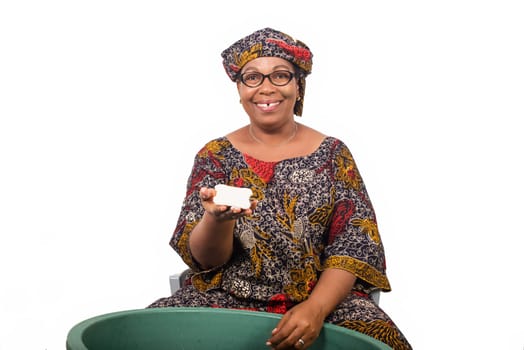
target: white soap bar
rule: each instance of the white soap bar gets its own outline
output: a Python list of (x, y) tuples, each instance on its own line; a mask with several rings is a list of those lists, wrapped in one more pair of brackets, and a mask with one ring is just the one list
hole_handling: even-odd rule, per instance
[(215, 186), (216, 195), (214, 199), (215, 204), (224, 205), (243, 209), (247, 209), (251, 206), (250, 199), (252, 195), (252, 190), (248, 188), (242, 188), (220, 184)]

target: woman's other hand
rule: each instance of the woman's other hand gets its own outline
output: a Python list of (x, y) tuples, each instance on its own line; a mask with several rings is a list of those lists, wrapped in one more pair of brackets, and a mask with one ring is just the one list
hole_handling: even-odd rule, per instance
[(324, 323), (324, 318), (321, 307), (310, 300), (306, 300), (301, 303), (296, 305), (285, 314), (272, 332), (271, 336), (266, 344), (273, 349), (281, 350), (286, 349), (306, 349), (313, 344), (319, 335)]
[(305, 349), (313, 344), (320, 333), (325, 319), (335, 308), (351, 291), (356, 279), (355, 275), (347, 271), (334, 268), (328, 268), (321, 273), (320, 278), (308, 299), (295, 306), (286, 313), (273, 331), (267, 345), (279, 350), (286, 349)]

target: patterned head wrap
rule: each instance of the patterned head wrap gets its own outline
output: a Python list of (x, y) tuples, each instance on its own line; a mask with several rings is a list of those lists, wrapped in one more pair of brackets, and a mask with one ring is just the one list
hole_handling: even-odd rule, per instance
[(294, 108), (294, 113), (298, 116), (302, 115), (303, 104), (305, 92), (305, 79), (306, 75), (310, 74), (312, 69), (312, 60), (313, 54), (305, 44), (299, 40), (295, 40), (290, 36), (279, 31), (270, 28), (266, 28), (257, 31), (239, 40), (222, 52), (223, 64), (226, 72), (232, 81), (237, 81), (239, 73), (245, 64), (254, 59), (261, 57), (277, 57), (285, 59), (301, 69), (305, 74), (296, 75), (299, 89), (299, 98), (296, 102)]

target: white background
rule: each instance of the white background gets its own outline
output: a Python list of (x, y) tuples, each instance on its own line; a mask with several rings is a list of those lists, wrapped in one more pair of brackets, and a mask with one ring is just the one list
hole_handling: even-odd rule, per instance
[(194, 154), (207, 141), (247, 123), (234, 86), (222, 70), (220, 52), (240, 37), (270, 25), (308, 43), (314, 54), (313, 74), (309, 76), (302, 122), (344, 140), (353, 152), (374, 204), (388, 258), (388, 271), (393, 291), (382, 295), (381, 304), (417, 349), (522, 349), (524, 345), (522, 206), (524, 172), (521, 164), (524, 147), (521, 122), (524, 116), (524, 13), (519, 1), (319, 1), (207, 2), (147, 1), (8, 1), (0, 3), (0, 349), (64, 349), (67, 332), (75, 324), (94, 315), (143, 307), (169, 293), (168, 276), (185, 267), (167, 244), (175, 225)]

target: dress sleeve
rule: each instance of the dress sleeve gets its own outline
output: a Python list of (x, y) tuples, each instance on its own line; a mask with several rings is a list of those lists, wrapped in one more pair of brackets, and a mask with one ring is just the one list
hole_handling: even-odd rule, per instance
[(222, 161), (219, 150), (223, 146), (220, 140), (215, 140), (208, 143), (199, 151), (195, 157), (191, 173), (187, 182), (186, 193), (179, 216), (176, 227), (170, 242), (171, 247), (177, 252), (185, 263), (195, 272), (202, 270), (192, 256), (189, 247), (189, 237), (192, 230), (201, 219), (204, 213), (199, 194), (200, 188), (205, 187), (213, 188), (218, 184), (226, 182), (226, 175), (223, 169)]
[(332, 174), (334, 178), (335, 194), (335, 201), (327, 238), (327, 243), (323, 259), (323, 268), (336, 268), (343, 269), (352, 273), (357, 276), (357, 283), (361, 283), (372, 289), (381, 289), (388, 292), (391, 288), (386, 273), (386, 268), (384, 248), (379, 234), (377, 222), (374, 210), (362, 179), (352, 155), (346, 145), (340, 141), (333, 150)]

